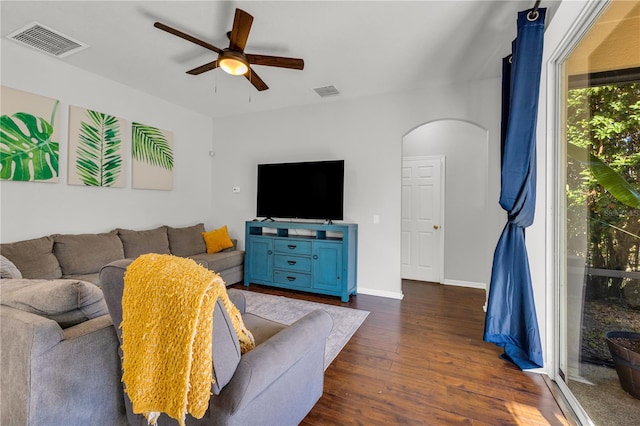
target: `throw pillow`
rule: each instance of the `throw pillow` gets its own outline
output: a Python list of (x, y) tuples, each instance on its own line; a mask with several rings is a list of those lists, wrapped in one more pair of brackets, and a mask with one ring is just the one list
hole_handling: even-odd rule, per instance
[(138, 231), (139, 230), (117, 229), (118, 234), (123, 245), (125, 258), (136, 258), (141, 255), (149, 253), (170, 254), (169, 243), (166, 226), (161, 226), (155, 229)]
[(167, 227), (167, 231), (171, 253), (177, 256), (185, 257), (205, 253), (206, 251), (206, 246), (202, 234), (205, 230), (203, 222), (192, 226), (179, 228)]
[(230, 238), (228, 232), (227, 227), (225, 224), (223, 227), (210, 231), (201, 233), (205, 241), (207, 249), (207, 253), (210, 254), (219, 252), (226, 248), (232, 247), (233, 243)]
[(96, 286), (88, 282), (66, 279), (46, 280), (24, 279), (4, 280), (0, 289), (1, 304), (48, 318), (57, 322), (61, 328), (66, 328), (109, 313), (101, 290)]
[(63, 275), (75, 275), (92, 274), (98, 272), (101, 267), (113, 261), (124, 258), (123, 245), (115, 230), (107, 233), (87, 234), (53, 234), (54, 242), (53, 250), (60, 263)]
[(0, 254), (0, 279), (18, 279), (23, 278), (19, 270), (15, 265), (15, 264), (5, 257)]
[(10, 243), (0, 244), (0, 252), (14, 263), (21, 273), (23, 278), (40, 279), (54, 279), (61, 278), (62, 272), (59, 262), (53, 252), (54, 240), (51, 236), (46, 236), (38, 238)]

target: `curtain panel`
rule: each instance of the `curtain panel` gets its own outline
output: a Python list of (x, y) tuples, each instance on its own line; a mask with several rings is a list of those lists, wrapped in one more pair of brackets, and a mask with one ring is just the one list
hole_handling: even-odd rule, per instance
[(503, 60), (503, 101), (502, 126), (503, 136), (501, 158), (501, 184), (500, 205), (508, 214), (508, 221), (495, 249), (485, 323), (484, 340), (504, 348), (503, 358), (512, 362), (522, 370), (543, 367), (542, 351), (525, 240), (525, 229), (532, 224), (535, 210), (536, 172), (536, 129), (546, 8), (534, 10), (520, 11), (517, 18), (517, 36), (512, 45), (511, 61)]

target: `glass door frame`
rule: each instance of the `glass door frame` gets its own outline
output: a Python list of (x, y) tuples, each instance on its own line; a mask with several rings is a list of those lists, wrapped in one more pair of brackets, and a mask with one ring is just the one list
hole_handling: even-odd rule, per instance
[(546, 105), (547, 163), (547, 203), (551, 208), (552, 220), (547, 222), (547, 276), (549, 285), (547, 289), (547, 305), (552, 308), (547, 310), (547, 324), (552, 325), (547, 342), (552, 349), (546, 352), (554, 354), (547, 371), (566, 400), (578, 421), (584, 425), (594, 425), (565, 382), (568, 364), (566, 305), (567, 297), (567, 254), (565, 242), (566, 207), (565, 181), (567, 158), (566, 149), (565, 126), (566, 102), (568, 89), (564, 72), (564, 64), (581, 39), (591, 28), (608, 4), (608, 1), (588, 0), (581, 12), (555, 50), (547, 63), (547, 101)]

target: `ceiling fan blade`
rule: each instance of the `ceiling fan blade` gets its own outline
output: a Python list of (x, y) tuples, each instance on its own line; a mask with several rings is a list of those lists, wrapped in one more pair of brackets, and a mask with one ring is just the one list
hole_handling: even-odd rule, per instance
[(218, 61), (216, 60), (195, 68), (186, 72), (189, 74), (192, 75), (199, 75), (203, 73), (214, 69), (218, 67)]
[(238, 50), (243, 52), (245, 48), (249, 34), (253, 20), (253, 16), (241, 9), (237, 8), (235, 14), (232, 30), (231, 32), (229, 48), (232, 50)]
[(245, 55), (249, 62), (253, 65), (260, 65), (277, 67), (294, 69), (301, 70), (304, 68), (304, 59), (282, 57), (265, 55), (251, 54), (245, 54)]
[(245, 75), (245, 76), (254, 86), (258, 91), (263, 91), (268, 89), (269, 88), (263, 80), (255, 73), (253, 69), (249, 68), (249, 70)]
[(196, 38), (192, 36), (174, 28), (168, 26), (159, 22), (155, 22), (153, 26), (157, 28), (196, 44), (220, 54), (222, 50), (215, 46), (211, 44)]

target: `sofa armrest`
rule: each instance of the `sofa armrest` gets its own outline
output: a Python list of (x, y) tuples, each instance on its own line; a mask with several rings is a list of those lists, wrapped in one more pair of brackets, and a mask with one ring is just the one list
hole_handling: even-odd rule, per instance
[(82, 336), (96, 331), (104, 328), (113, 327), (113, 323), (110, 315), (103, 315), (98, 317), (88, 320), (63, 330), (65, 340), (75, 339)]
[(11, 389), (11, 392), (1, 392), (0, 404), (3, 408), (0, 424), (97, 424), (124, 425), (126, 420), (122, 387), (120, 382), (121, 372), (117, 338), (109, 314), (97, 317), (63, 330), (55, 321), (6, 306), (0, 306), (1, 337), (4, 344), (0, 354), (2, 375), (0, 382), (1, 389)]
[[(31, 375), (31, 398), (38, 403), (41, 410), (40, 420), (36, 419), (33, 424), (48, 424), (44, 419), (66, 419), (63, 423), (80, 425), (99, 424), (125, 426), (126, 422), (123, 389), (121, 381), (122, 373), (119, 351), (119, 343), (109, 315), (104, 315), (63, 330), (66, 338), (45, 354), (31, 360), (32, 370), (39, 370)], [(60, 402), (49, 395), (64, 396), (64, 402)]]
[[(31, 313), (3, 305), (0, 309), (0, 314), (1, 334), (3, 342), (12, 342), (9, 346), (24, 354), (26, 360), (31, 354), (38, 355), (45, 352), (57, 344), (64, 339), (64, 333), (60, 326), (53, 320)], [(8, 347), (4, 347), (3, 352), (7, 351)]]
[(3, 343), (0, 353), (0, 388), (4, 390), (0, 395), (0, 402), (2, 409), (0, 424), (28, 424), (29, 408), (28, 404), (31, 387), (31, 363), (32, 357), (39, 357), (50, 351), (63, 340), (63, 331), (55, 321), (27, 312), (7, 306), (0, 306), (0, 338)]
[(318, 309), (309, 313), (252, 350), (244, 354), (232, 379), (223, 390), (219, 396), (227, 401), (232, 412), (240, 410), (263, 392), (290, 368), (311, 351), (318, 350), (318, 346), (324, 351), (326, 340), (333, 326), (333, 320), (326, 311)]

